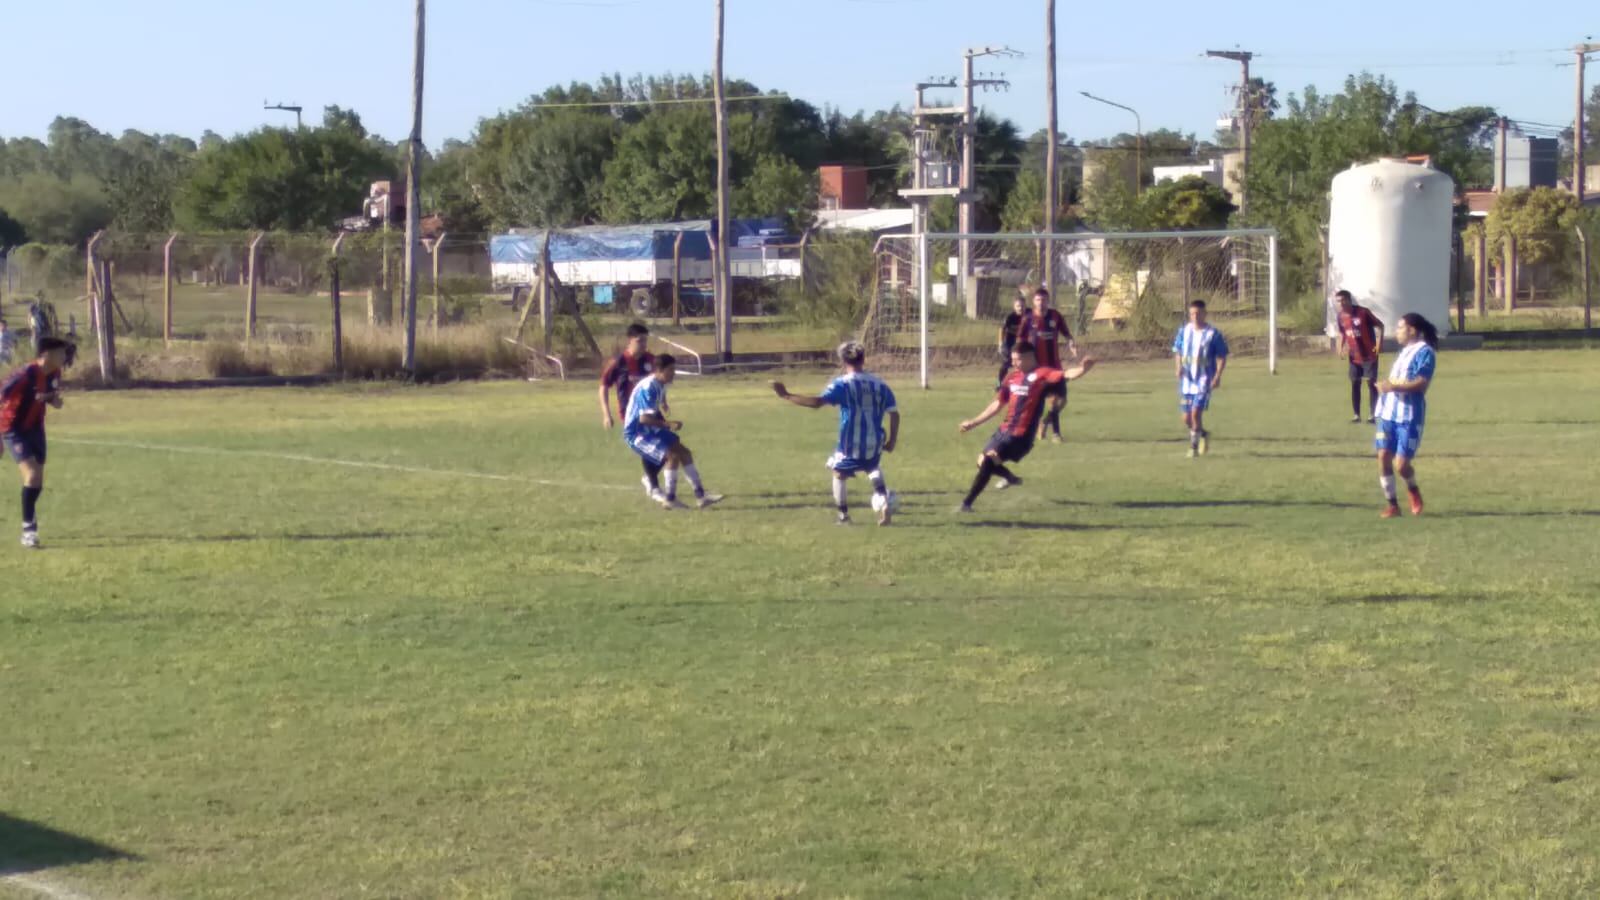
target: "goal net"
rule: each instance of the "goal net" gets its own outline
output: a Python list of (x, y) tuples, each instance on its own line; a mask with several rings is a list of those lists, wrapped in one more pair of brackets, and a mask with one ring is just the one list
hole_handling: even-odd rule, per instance
[(1028, 297), (1049, 277), (1053, 304), (1065, 316), (1081, 348), (1103, 358), (1147, 358), (1165, 354), (1191, 300), (1205, 300), (1213, 323), (1225, 334), (1235, 354), (1259, 354), (1276, 363), (1276, 237), (1269, 229), (1201, 232), (1030, 234), (938, 234), (894, 236), (881, 239), (875, 247), (876, 282), (857, 334), (873, 355), (874, 367), (918, 370), (926, 387), (931, 372), (999, 365), (999, 331), (1017, 296)]

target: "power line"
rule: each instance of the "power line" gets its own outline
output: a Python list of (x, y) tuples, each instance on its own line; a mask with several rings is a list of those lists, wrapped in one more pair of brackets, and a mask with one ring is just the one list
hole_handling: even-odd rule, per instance
[[(546, 103), (531, 104), (528, 108), (533, 110), (567, 108), (607, 108), (621, 106), (643, 106), (704, 103), (713, 103), (715, 98), (668, 98), (668, 99)], [(727, 103), (741, 102), (784, 101), (793, 99), (787, 94), (762, 94), (726, 98)]]

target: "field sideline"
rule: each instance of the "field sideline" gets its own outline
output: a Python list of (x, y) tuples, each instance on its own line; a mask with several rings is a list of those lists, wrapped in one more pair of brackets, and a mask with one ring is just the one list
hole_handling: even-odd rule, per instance
[[(1065, 446), (1042, 445), (1019, 467), (1022, 489), (983, 495), (971, 520), (953, 514), (988, 430), (958, 437), (955, 425), (988, 402), (987, 378), (894, 379), (905, 417), (901, 448), (884, 466), (907, 506), (897, 528), (833, 527), (825, 468), (836, 419), (779, 403), (760, 379), (679, 379), (671, 399), (710, 488), (730, 496), (716, 511), (667, 513), (645, 505), (634, 457), (600, 426), (590, 381), (73, 394), (53, 417), (41, 554), (15, 548), (13, 489), (0, 500), (0, 868), (88, 897), (433, 897), (1588, 896), (1600, 891), (1600, 571), (1596, 567), (1600, 353), (1442, 353), (1419, 470), (1428, 516), (1381, 523), (1371, 427), (1348, 425), (1347, 386), (1337, 360), (1291, 358), (1274, 378), (1259, 359), (1237, 359), (1212, 411), (1213, 455), (1186, 461), (1169, 364), (1107, 364), (1073, 386)], [(789, 373), (790, 389), (821, 388), (823, 374)], [(0, 881), (0, 897), (32, 896), (22, 884)]]

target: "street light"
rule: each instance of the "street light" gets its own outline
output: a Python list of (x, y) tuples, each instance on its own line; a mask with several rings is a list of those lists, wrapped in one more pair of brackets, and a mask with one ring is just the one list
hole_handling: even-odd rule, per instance
[(1086, 91), (1080, 91), (1081, 95), (1089, 99), (1133, 113), (1136, 123), (1136, 166), (1135, 179), (1136, 197), (1140, 192), (1142, 181), (1142, 120), (1138, 112), (1131, 107), (1092, 94)]

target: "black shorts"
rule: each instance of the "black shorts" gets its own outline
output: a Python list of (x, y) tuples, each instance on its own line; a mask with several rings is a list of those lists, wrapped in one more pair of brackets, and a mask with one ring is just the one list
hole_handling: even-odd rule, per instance
[(1059, 397), (1065, 402), (1068, 395), (1068, 387), (1066, 381), (1062, 382), (1047, 384), (1045, 388), (1044, 395), (1046, 398)]
[(1351, 382), (1368, 381), (1374, 381), (1378, 380), (1379, 365), (1378, 360), (1375, 358), (1365, 363), (1349, 362), (1348, 371), (1348, 377)]
[(1002, 462), (1019, 462), (1033, 450), (1034, 439), (1031, 433), (1026, 436), (1016, 436), (999, 429), (990, 439), (984, 450), (985, 455), (993, 454)]
[(46, 460), (46, 439), (43, 427), (16, 432), (9, 432), (0, 437), (13, 459), (19, 464), (32, 458), (42, 466)]

